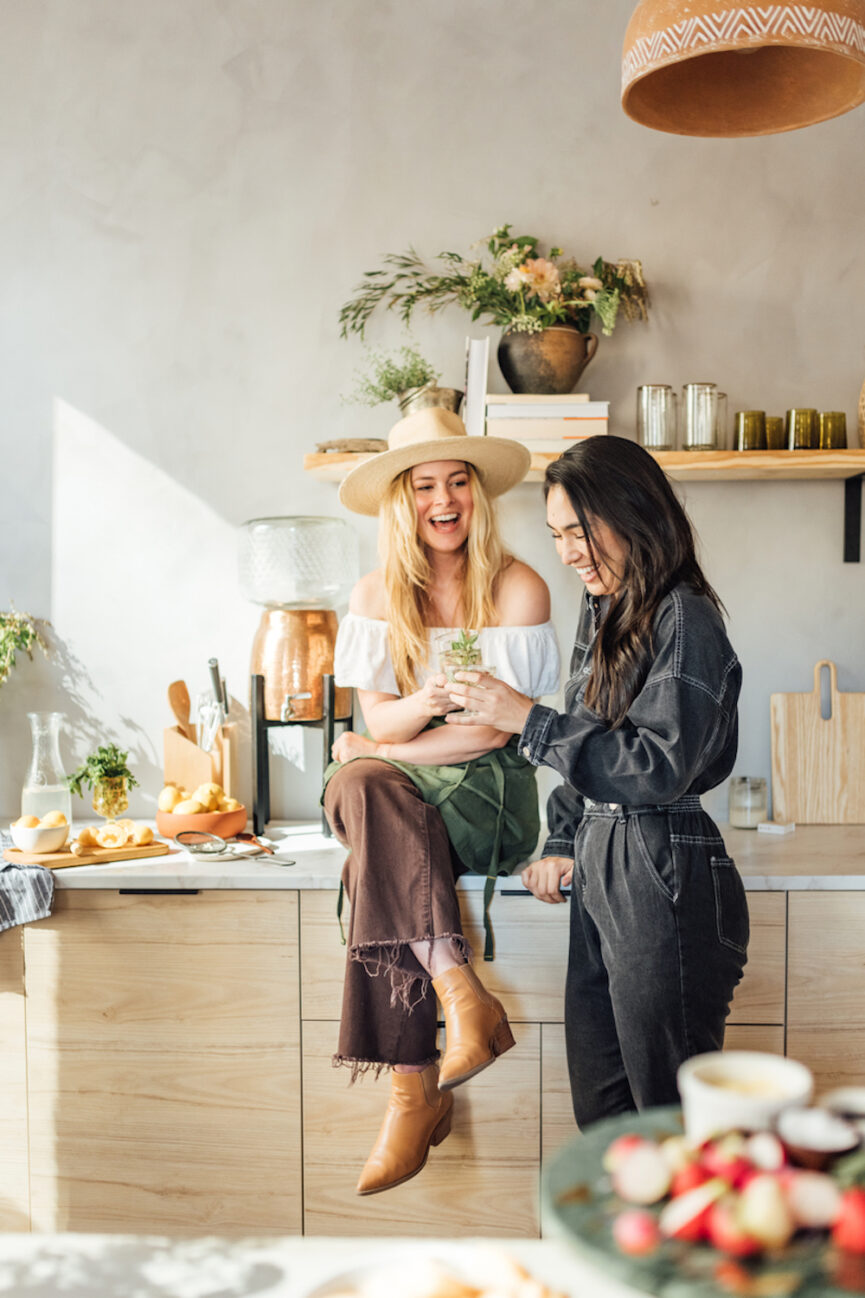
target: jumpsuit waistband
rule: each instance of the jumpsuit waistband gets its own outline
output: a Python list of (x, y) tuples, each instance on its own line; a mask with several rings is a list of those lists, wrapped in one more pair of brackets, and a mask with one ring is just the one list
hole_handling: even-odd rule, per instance
[(614, 817), (622, 819), (631, 816), (664, 813), (688, 813), (703, 810), (699, 795), (690, 794), (670, 803), (664, 804), (625, 805), (605, 802), (600, 802), (584, 797), (584, 814), (589, 816)]

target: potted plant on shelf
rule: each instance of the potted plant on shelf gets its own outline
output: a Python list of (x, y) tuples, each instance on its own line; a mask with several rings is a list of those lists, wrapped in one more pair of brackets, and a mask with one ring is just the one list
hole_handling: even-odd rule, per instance
[(392, 352), (370, 350), (367, 372), (358, 372), (355, 390), (348, 399), (361, 404), (373, 406), (397, 399), (402, 416), (406, 416), (416, 410), (430, 406), (440, 406), (458, 412), (463, 394), (460, 390), (436, 386), (441, 374), (421, 354), (417, 348), (405, 345)]
[(611, 336), (621, 312), (627, 320), (647, 319), (648, 294), (639, 260), (609, 262), (599, 257), (587, 270), (554, 246), (546, 257), (539, 256), (537, 237), (511, 234), (511, 225), (502, 225), (485, 242), (485, 254), (474, 260), (453, 252), (439, 253), (440, 271), (431, 270), (414, 250), (383, 256), (385, 268), (365, 273), (352, 298), (341, 307), (340, 318), (342, 337), (354, 332), (363, 335), (370, 316), (379, 304), (396, 310), (407, 325), (416, 307), (423, 305), (431, 313), (453, 303), (471, 312), (471, 318), (504, 328), (498, 351), (499, 366), (513, 392), (570, 393), (595, 352), (599, 340), (589, 329), (596, 319), (604, 335)]
[(83, 785), (93, 789), (93, 811), (109, 820), (114, 820), (128, 809), (128, 789), (136, 786), (138, 782), (128, 767), (128, 753), (113, 744), (98, 747), (73, 774), (68, 777), (68, 784), (71, 792), (83, 797)]

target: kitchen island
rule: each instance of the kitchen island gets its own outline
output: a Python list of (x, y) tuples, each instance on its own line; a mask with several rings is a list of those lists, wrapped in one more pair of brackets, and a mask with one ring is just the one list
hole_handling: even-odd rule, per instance
[[(432, 1155), (422, 1175), (385, 1195), (359, 1198), (353, 1185), (381, 1122), (387, 1080), (367, 1077), (349, 1089), (347, 1071), (332, 1069), (344, 958), (335, 906), (343, 849), (310, 826), (288, 827), (282, 842), (294, 866), (259, 857), (219, 862), (172, 855), (57, 871), (54, 913), (49, 919), (0, 935), (0, 1081), (5, 1099), (0, 1121), (0, 1226), (13, 1230), (244, 1234), (537, 1236), (537, 1179), (541, 1159), (574, 1134), (564, 1055), (562, 1012), (568, 907), (539, 904), (514, 878), (500, 880), (492, 910), (497, 959), (483, 967), (484, 980), (506, 1004), (518, 1046), (457, 1093), (453, 1133)], [(808, 1062), (822, 1087), (865, 1078), (865, 827), (803, 827), (785, 838), (723, 828), (748, 889), (752, 920), (751, 958), (731, 1012), (728, 1045), (782, 1051)], [(466, 932), (480, 951), (483, 879), (470, 875), (459, 882)]]

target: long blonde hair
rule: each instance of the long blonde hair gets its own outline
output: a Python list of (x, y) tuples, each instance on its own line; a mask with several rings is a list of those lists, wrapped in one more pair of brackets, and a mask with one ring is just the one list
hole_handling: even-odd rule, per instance
[[(427, 634), (432, 570), (418, 534), (416, 502), (409, 469), (397, 476), (388, 488), (381, 506), (379, 548), (383, 564), (389, 626), (388, 636), (392, 662), (399, 691), (404, 695), (418, 688), (417, 667), (428, 666), (429, 648)], [(514, 560), (503, 548), (493, 505), (472, 465), (465, 464), (474, 505), (463, 555), (461, 604), (466, 627), (475, 629), (496, 624), (495, 587), (500, 574)]]

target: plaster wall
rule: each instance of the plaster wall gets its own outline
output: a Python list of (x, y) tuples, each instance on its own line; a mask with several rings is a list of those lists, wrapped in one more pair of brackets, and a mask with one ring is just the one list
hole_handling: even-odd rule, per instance
[[(304, 476), (301, 456), (323, 438), (385, 434), (396, 412), (344, 404), (363, 347), (338, 338), (337, 310), (384, 251), (463, 249), (506, 221), (589, 262), (597, 255), (641, 257), (654, 296), (650, 324), (620, 327), (600, 348), (583, 382), (593, 397), (611, 400), (612, 430), (631, 436), (637, 384), (714, 379), (729, 393), (729, 410), (803, 405), (846, 410), (855, 442), (855, 405), (865, 369), (863, 110), (800, 132), (746, 141), (693, 140), (651, 132), (626, 119), (618, 103), (619, 56), (632, 0), (363, 0), (0, 0), (0, 609), (11, 602), (53, 622), (51, 658), (20, 661), (0, 693), (0, 811), (14, 815), (30, 749), (26, 710), (55, 707), (68, 714), (62, 754), (69, 769), (98, 741), (127, 745), (141, 781), (132, 812), (151, 813), (158, 788), (168, 681), (184, 676), (192, 692), (207, 687), (206, 658), (218, 655), (243, 725), (248, 653), (258, 612), (240, 596), (235, 575), (236, 526), (256, 515), (341, 513), (334, 488)], [(709, 576), (729, 607), (731, 635), (744, 664), (739, 773), (769, 775), (769, 693), (810, 688), (814, 661), (834, 658), (842, 690), (865, 690), (865, 568), (842, 564), (842, 486), (838, 483), (696, 483), (685, 492)], [(547, 577), (565, 655), (573, 632), (576, 589), (545, 536), (539, 486), (523, 485), (502, 502), (503, 529), (513, 548)], [(276, 811), (286, 816), (314, 813), (321, 756), (318, 736), (289, 734), (276, 769)], [(467, 317), (455, 308), (414, 321), (413, 337), (455, 387), (461, 384)], [(374, 318), (367, 341), (381, 347), (404, 341), (398, 320)], [(374, 522), (353, 517), (364, 569), (375, 561)], [(506, 390), (493, 361), (490, 389)], [(723, 815), (723, 788), (708, 803)]]

